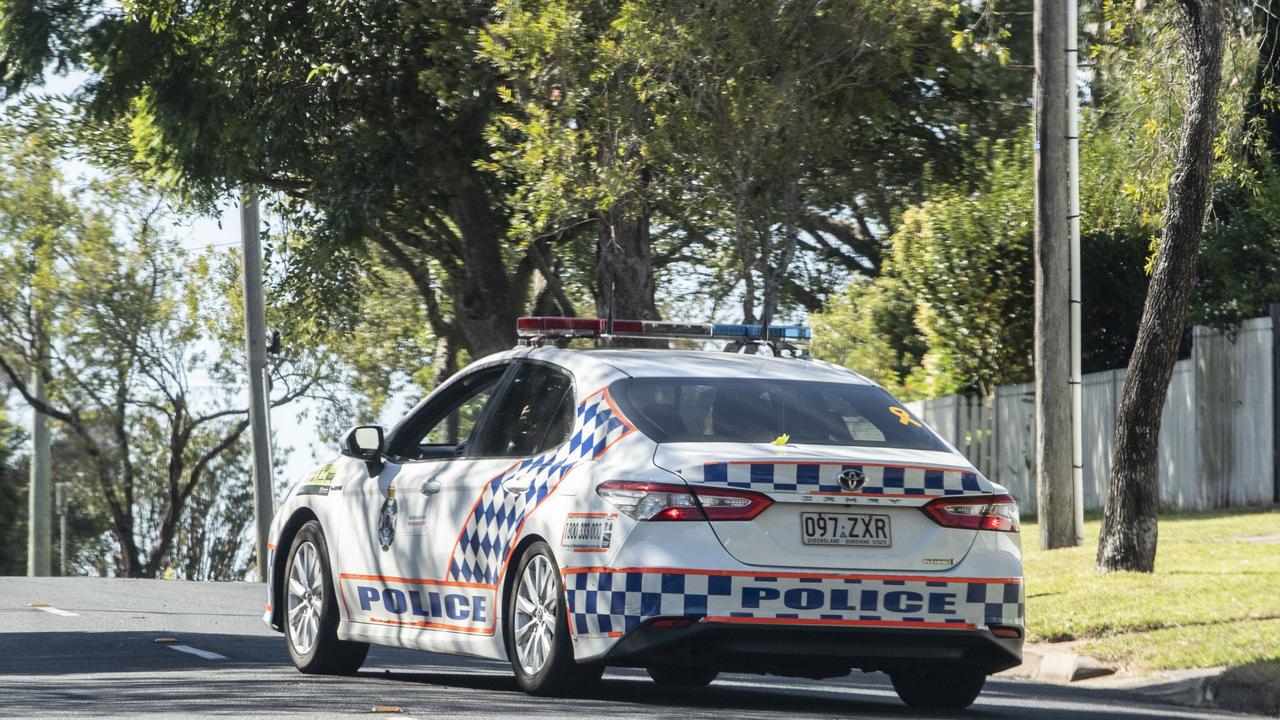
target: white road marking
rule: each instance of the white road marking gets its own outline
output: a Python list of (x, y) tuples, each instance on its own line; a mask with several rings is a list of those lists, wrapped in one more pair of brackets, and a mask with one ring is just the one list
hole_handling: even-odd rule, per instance
[(79, 614), (44, 605), (39, 606), (34, 606), (34, 609), (42, 611), (51, 614), (66, 617), (77, 617)]
[(165, 646), (173, 650), (190, 654), (209, 660), (222, 660), (227, 659), (226, 656), (213, 652), (204, 650), (181, 644), (170, 644)]

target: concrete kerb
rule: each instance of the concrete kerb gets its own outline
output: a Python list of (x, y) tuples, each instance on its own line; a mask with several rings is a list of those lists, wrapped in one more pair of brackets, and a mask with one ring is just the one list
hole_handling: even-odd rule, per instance
[(1056, 684), (1066, 684), (1103, 689), (1127, 690), (1167, 703), (1196, 707), (1208, 707), (1280, 718), (1280, 688), (1231, 676), (1224, 667), (1145, 673), (1112, 667), (1094, 658), (1071, 651), (1070, 643), (1032, 644), (1025, 647), (1023, 664), (1000, 673), (996, 676)]

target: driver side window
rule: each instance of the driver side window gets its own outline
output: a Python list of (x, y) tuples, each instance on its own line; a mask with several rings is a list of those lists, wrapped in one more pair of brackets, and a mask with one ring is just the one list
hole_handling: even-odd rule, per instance
[(497, 383), (494, 381), (473, 393), (427, 430), (418, 443), (419, 447), (442, 445), (459, 446), (468, 440), (483, 409), (489, 400)]
[(457, 457), (464, 454), (473, 431), (508, 366), (504, 365), (481, 370), (460, 380), (450, 389), (449, 394), (434, 401), (409, 420), (402, 432), (398, 432), (390, 454), (411, 460), (442, 459)]

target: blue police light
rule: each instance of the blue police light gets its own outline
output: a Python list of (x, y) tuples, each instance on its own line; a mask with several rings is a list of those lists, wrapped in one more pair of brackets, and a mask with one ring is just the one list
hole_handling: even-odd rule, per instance
[[(763, 328), (760, 324), (713, 324), (711, 334), (715, 336), (749, 339), (762, 339)], [(811, 330), (803, 326), (777, 326), (771, 325), (768, 329), (769, 338), (801, 341), (811, 339)]]

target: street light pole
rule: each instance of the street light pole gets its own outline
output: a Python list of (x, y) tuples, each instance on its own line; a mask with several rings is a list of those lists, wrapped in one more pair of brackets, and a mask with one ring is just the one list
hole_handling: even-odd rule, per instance
[(266, 326), (262, 287), (262, 261), (258, 199), (255, 192), (242, 188), (240, 210), (243, 271), (243, 290), (249, 389), (249, 413), (252, 450), (255, 509), (256, 541), (255, 547), (259, 582), (267, 582), (268, 535), (273, 513), (273, 477), (270, 442), (269, 417), (270, 408), (266, 372)]

